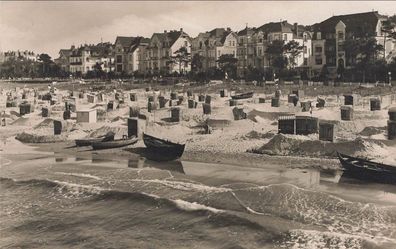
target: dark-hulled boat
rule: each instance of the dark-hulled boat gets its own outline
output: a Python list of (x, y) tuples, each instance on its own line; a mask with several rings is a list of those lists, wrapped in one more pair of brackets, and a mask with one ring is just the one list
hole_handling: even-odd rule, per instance
[(246, 92), (248, 93), (244, 93), (231, 96), (232, 99), (243, 99), (252, 98), (254, 93), (255, 92)]
[(113, 141), (114, 139), (115, 134), (112, 132), (110, 132), (102, 136), (91, 138), (76, 139), (75, 142), (75, 143), (77, 147), (87, 146), (91, 146), (93, 144), (91, 143), (100, 142)]
[(341, 163), (345, 170), (344, 171), (343, 176), (354, 178), (361, 180), (380, 183), (391, 184), (396, 184), (396, 166), (393, 166), (375, 162), (366, 159), (358, 158), (339, 153), (337, 152), (338, 157)]
[(118, 139), (110, 141), (106, 141), (94, 142), (90, 145), (92, 146), (94, 150), (108, 149), (124, 147), (130, 145), (135, 144), (138, 140), (135, 136), (131, 136), (133, 137)]
[(149, 159), (157, 161), (168, 161), (177, 159), (181, 157), (183, 153), (185, 148), (185, 144), (181, 144), (170, 142), (170, 141), (154, 137), (147, 134), (143, 134), (143, 139), (145, 146), (146, 144)]

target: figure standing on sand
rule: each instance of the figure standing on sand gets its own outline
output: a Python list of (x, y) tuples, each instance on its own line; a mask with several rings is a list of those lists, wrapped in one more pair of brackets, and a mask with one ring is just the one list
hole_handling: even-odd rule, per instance
[(294, 96), (293, 101), (294, 106), (296, 107), (299, 100), (299, 98), (296, 94), (296, 96)]

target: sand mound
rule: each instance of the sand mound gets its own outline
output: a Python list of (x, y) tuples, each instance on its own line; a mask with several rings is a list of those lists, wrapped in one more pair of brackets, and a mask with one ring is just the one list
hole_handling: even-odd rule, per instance
[(11, 125), (26, 126), (31, 125), (30, 119), (25, 117), (21, 117), (17, 119), (11, 123)]
[(386, 129), (386, 127), (378, 127), (368, 126), (370, 127), (365, 127), (359, 134), (359, 135), (364, 136), (371, 136), (383, 133)]
[(121, 120), (122, 121), (126, 122), (127, 120), (127, 118), (126, 117), (118, 116), (114, 118), (110, 121), (112, 122), (116, 122)]
[(113, 126), (105, 125), (89, 134), (89, 137), (95, 137), (102, 136), (111, 131), (115, 133), (115, 137), (121, 137), (128, 134), (128, 128), (125, 126)]
[(46, 135), (32, 134), (24, 132), (17, 134), (15, 138), (20, 141), (24, 143), (52, 143), (66, 141), (67, 139), (66, 135)]
[(48, 128), (52, 128), (54, 127), (53, 122), (54, 120), (50, 118), (47, 118), (40, 123), (33, 128), (35, 129)]
[(304, 156), (317, 157), (335, 157), (337, 151), (350, 155), (361, 156), (368, 156), (372, 157), (374, 155), (381, 156), (381, 151), (384, 151), (385, 145), (380, 142), (365, 141), (361, 137), (351, 141), (339, 142), (334, 143), (308, 139), (303, 140), (295, 137), (281, 134), (276, 134), (269, 142), (258, 149), (251, 151), (253, 152), (262, 154), (279, 155)]
[(256, 131), (250, 131), (250, 132), (243, 137), (243, 138), (248, 139), (269, 139), (271, 138), (276, 134), (271, 132), (264, 133), (260, 133)]

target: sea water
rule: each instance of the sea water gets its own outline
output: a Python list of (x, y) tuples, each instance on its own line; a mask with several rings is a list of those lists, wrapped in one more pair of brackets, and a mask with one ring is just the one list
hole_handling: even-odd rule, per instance
[(143, 158), (131, 160), (104, 160), (52, 155), (10, 155), (2, 154), (0, 162), (0, 206), (1, 210), (0, 221), (1, 227), (0, 248), (238, 248), (396, 248), (396, 186), (371, 184), (339, 179), (337, 172), (333, 172), (335, 182), (331, 181), (332, 175), (314, 170), (281, 168), (263, 163), (263, 167), (255, 168), (244, 166), (213, 164), (179, 161), (163, 163), (148, 161)]

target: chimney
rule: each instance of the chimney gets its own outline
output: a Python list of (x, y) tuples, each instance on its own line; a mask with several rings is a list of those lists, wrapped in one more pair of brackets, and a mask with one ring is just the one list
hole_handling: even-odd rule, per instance
[(180, 28), (180, 32), (183, 32), (183, 28)]
[(231, 28), (229, 27), (228, 26), (226, 30), (229, 32), (231, 32)]
[(167, 30), (164, 30), (164, 33), (167, 33)]
[(298, 27), (298, 23), (294, 23), (293, 27), (294, 25), (294, 30), (298, 38), (299, 33), (298, 30), (299, 32)]

